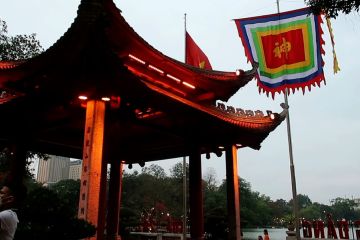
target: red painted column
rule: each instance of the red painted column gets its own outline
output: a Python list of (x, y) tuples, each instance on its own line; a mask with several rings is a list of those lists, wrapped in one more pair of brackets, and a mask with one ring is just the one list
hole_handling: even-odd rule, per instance
[(99, 240), (103, 239), (104, 220), (102, 222), (104, 212), (99, 211), (99, 206), (104, 203), (101, 202), (103, 194), (100, 194), (101, 190), (104, 171), (103, 167), (104, 165), (102, 158), (103, 148), (104, 127), (105, 109), (105, 103), (101, 101), (92, 100), (87, 102), (86, 116), (83, 151), (83, 158), (80, 193), (78, 218), (86, 220), (96, 226), (97, 230), (96, 235), (89, 239), (95, 239)]
[(121, 203), (122, 182), (122, 178), (123, 164), (121, 161), (114, 161), (111, 165), (110, 171), (109, 194), (108, 212), (107, 219), (107, 240), (122, 240), (118, 232), (119, 226), (120, 209)]
[(190, 209), (190, 234), (192, 240), (204, 240), (204, 227), (203, 204), (203, 196), (202, 181), (201, 160), (201, 156), (200, 151), (196, 150), (191, 153), (189, 157), (189, 187)]
[(227, 146), (225, 150), (226, 152), (226, 169), (227, 191), (227, 204), (228, 216), (229, 232), (228, 239), (237, 240), (241, 240), (240, 217), (240, 206), (239, 181), (238, 177), (237, 156), (237, 150), (236, 146), (232, 145), (233, 146)]

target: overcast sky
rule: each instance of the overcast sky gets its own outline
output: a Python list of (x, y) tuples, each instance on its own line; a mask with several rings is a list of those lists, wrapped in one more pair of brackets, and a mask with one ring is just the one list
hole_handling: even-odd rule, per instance
[[(334, 75), (332, 71), (332, 57), (330, 40), (327, 27), (323, 24), (326, 56), (324, 56), (326, 85), (322, 84), (321, 88), (313, 88), (311, 92), (299, 92), (289, 96), (290, 113), (293, 148), (298, 193), (308, 195), (312, 201), (328, 204), (334, 197), (360, 198), (360, 159), (359, 155), (360, 143), (360, 129), (359, 114), (360, 98), (358, 94), (360, 87), (359, 70), (360, 66), (359, 62), (360, 50), (358, 43), (360, 39), (360, 17), (357, 13), (346, 16), (342, 15), (332, 21), (338, 58), (341, 70), (338, 74)], [(115, 0), (123, 15), (136, 32), (153, 46), (168, 56), (182, 61), (184, 57), (184, 13), (187, 13), (187, 30), (207, 55), (215, 70), (233, 71), (240, 69), (248, 70), (252, 67), (246, 61), (242, 45), (233, 19), (277, 12), (276, 1), (260, 0), (252, 1), (226, 0), (152, 0)], [(286, 125), (284, 121), (262, 144), (262, 148), (258, 151), (250, 149), (242, 149), (238, 151), (239, 175), (251, 183), (252, 189), (268, 196), (274, 200), (282, 198), (288, 201), (292, 196), (290, 176)], [(6, 21), (11, 35), (35, 33), (45, 49), (51, 46), (69, 27), (76, 15), (79, 0), (0, 0), (0, 18)], [(238, 92), (226, 105), (253, 110), (272, 110), (278, 113), (282, 110), (280, 106), (284, 96), (277, 95), (275, 100), (259, 94), (254, 80)], [(215, 169), (219, 183), (225, 178), (225, 159), (212, 156), (210, 160), (203, 159), (203, 176), (212, 168)], [(280, 1), (281, 11), (305, 7), (303, 0), (296, 1)], [(178, 161), (174, 160), (155, 162), (167, 169)]]

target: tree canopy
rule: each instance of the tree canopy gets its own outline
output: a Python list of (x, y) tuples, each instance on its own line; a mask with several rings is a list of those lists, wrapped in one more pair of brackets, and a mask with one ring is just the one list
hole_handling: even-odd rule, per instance
[[(123, 183), (122, 206), (120, 215), (121, 219), (121, 226), (123, 229), (128, 228), (137, 231), (145, 229), (137, 227), (145, 224), (144, 213), (148, 221), (152, 216), (154, 227), (157, 223), (163, 223), (161, 220), (161, 212), (169, 213), (173, 220), (181, 220), (183, 203), (182, 202), (183, 187), (182, 176), (182, 163), (177, 163), (170, 169), (170, 176), (166, 175), (161, 167), (151, 165), (143, 169), (140, 174), (137, 172), (129, 173), (125, 172), (123, 178)], [(287, 227), (289, 219), (293, 219), (292, 208), (292, 200), (287, 201), (283, 199), (272, 200), (270, 197), (252, 190), (251, 184), (244, 179), (239, 179), (241, 214), (240, 212), (242, 228), (251, 227)], [(209, 239), (225, 239), (226, 235), (227, 221), (227, 208), (226, 179), (220, 184), (216, 184), (214, 171), (204, 174), (203, 184), (204, 202), (204, 215), (205, 231), (213, 237)], [(333, 201), (331, 206), (311, 201), (310, 197), (305, 194), (298, 194), (299, 211), (299, 216), (310, 220), (321, 219), (325, 219), (325, 213), (329, 213), (339, 219), (344, 218), (351, 220), (360, 219), (360, 211), (355, 208), (354, 201), (347, 199), (338, 198)], [(149, 169), (156, 169), (156, 171), (149, 171)], [(156, 231), (156, 228), (151, 230)]]
[(77, 208), (79, 199), (80, 181), (70, 180), (63, 180), (48, 188), (43, 187), (38, 184), (32, 183), (27, 184), (33, 184), (26, 200), (23, 207), (18, 212), (21, 223), (18, 227), (16, 234), (16, 239), (35, 239), (44, 240), (51, 239), (56, 240), (67, 239), (71, 240), (80, 239), (95, 235), (95, 227), (89, 223), (83, 220), (77, 218)]
[(43, 49), (40, 44), (40, 42), (36, 39), (36, 35), (35, 33), (28, 35), (22, 35), (8, 36), (8, 31), (6, 22), (0, 19), (0, 60), (8, 60), (6, 61), (21, 60), (31, 58), (41, 53)]
[[(18, 211), (20, 222), (17, 229), (15, 238), (18, 240), (25, 239), (34, 239), (43, 240), (51, 239), (55, 240), (66, 239), (72, 240), (86, 238), (95, 234), (95, 227), (91, 224), (83, 220), (77, 218), (77, 208), (79, 199), (80, 181), (68, 180), (58, 182), (51, 188), (45, 188), (35, 182), (30, 165), (33, 158), (38, 157), (43, 159), (47, 159), (48, 155), (40, 153), (27, 152), (26, 172), (25, 180), (28, 190), (28, 195), (24, 201), (23, 205)], [(7, 23), (0, 19), (0, 61), (8, 61), (23, 60), (34, 57), (44, 51), (39, 42), (36, 38), (36, 34), (8, 36)], [(14, 157), (10, 149), (6, 146), (0, 146), (0, 181), (5, 180), (7, 175), (11, 168), (10, 165)]]
[[(8, 61), (23, 60), (34, 57), (44, 51), (40, 43), (36, 38), (36, 34), (25, 35), (21, 35), (9, 36), (7, 24), (4, 20), (0, 19), (0, 61)], [(0, 172), (5, 173), (9, 170), (10, 162), (13, 156), (12, 156), (11, 152), (7, 146), (0, 146)], [(32, 152), (28, 152), (26, 158), (27, 156), (26, 169), (26, 176), (32, 178), (32, 172), (30, 168), (31, 162), (33, 157), (39, 157), (44, 159), (48, 158), (46, 154), (36, 153)], [(3, 176), (0, 176), (0, 180), (1, 180)]]
[(336, 18), (339, 14), (340, 13), (349, 14), (349, 13), (354, 11), (358, 12), (359, 10), (360, 1), (356, 0), (305, 0), (305, 3), (312, 8), (315, 13), (318, 13), (323, 12), (332, 18)]

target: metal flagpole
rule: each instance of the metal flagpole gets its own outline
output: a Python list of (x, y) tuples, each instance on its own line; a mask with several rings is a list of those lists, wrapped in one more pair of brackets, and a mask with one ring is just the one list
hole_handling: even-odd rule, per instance
[[(297, 240), (300, 240), (299, 218), (298, 209), (297, 192), (296, 187), (295, 168), (293, 159), (292, 142), (291, 136), (290, 119), (289, 113), (288, 96), (288, 89), (286, 86), (285, 90), (284, 97), (285, 104), (281, 106), (286, 110), (286, 118), (287, 128), (288, 142), (289, 152), (290, 164), (291, 182), (292, 186), (293, 206), (293, 211), (295, 219), (296, 236)], [(279, 15), (280, 11), (279, 0), (277, 0), (277, 9)]]
[(284, 97), (285, 101), (284, 108), (286, 111), (286, 121), (287, 125), (288, 141), (290, 164), (291, 182), (292, 186), (293, 206), (293, 211), (295, 219), (296, 236), (298, 240), (300, 239), (299, 218), (298, 210), (297, 191), (296, 187), (295, 168), (293, 159), (292, 142), (291, 136), (290, 121), (289, 110), (288, 99), (287, 94), (288, 96), (288, 90), (286, 87)]
[[(187, 238), (187, 186), (186, 167), (186, 156), (184, 156), (183, 159), (183, 238), (181, 239), (186, 240)], [(186, 62), (186, 35), (187, 31), (186, 26), (186, 12), (184, 15), (184, 19), (185, 41), (185, 45), (184, 43), (185, 49), (184, 48), (185, 57), (185, 61), (183, 62)]]
[(186, 20), (187, 15), (188, 14), (184, 13), (184, 36), (185, 34), (184, 39), (185, 40), (184, 47), (184, 61), (186, 64), (186, 57), (187, 57), (186, 55), (187, 45), (186, 41), (187, 37), (186, 33), (187, 35), (187, 18)]
[(187, 193), (187, 186), (186, 181), (187, 183), (186, 170), (186, 158), (184, 155), (183, 160), (183, 240), (186, 240), (187, 236)]

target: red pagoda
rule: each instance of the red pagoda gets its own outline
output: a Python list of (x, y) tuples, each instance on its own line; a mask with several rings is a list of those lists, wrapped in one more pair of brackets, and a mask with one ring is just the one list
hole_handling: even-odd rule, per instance
[[(201, 183), (201, 154), (225, 152), (228, 190), (229, 239), (240, 239), (240, 229), (239, 192), (237, 168), (237, 149), (245, 147), (260, 149), (260, 144), (285, 118), (286, 114), (246, 110), (218, 104), (217, 100), (226, 101), (240, 89), (253, 79), (256, 67), (248, 71), (224, 72), (200, 69), (180, 62), (163, 54), (151, 46), (129, 26), (112, 0), (82, 0), (75, 20), (66, 33), (50, 48), (38, 56), (24, 61), (0, 62), (0, 145), (13, 146), (15, 157), (12, 170), (15, 177), (20, 180), (24, 172), (26, 150), (83, 159), (79, 208), (79, 217), (88, 220), (97, 227), (96, 239), (105, 239), (104, 229), (106, 225), (106, 239), (119, 239), (118, 232), (120, 201), (121, 163), (132, 164), (179, 157), (189, 156), (190, 186), (190, 229), (191, 239), (203, 239), (203, 209)], [(104, 204), (106, 197), (106, 164), (111, 164), (109, 202)], [(106, 208), (111, 210), (105, 218)]]

